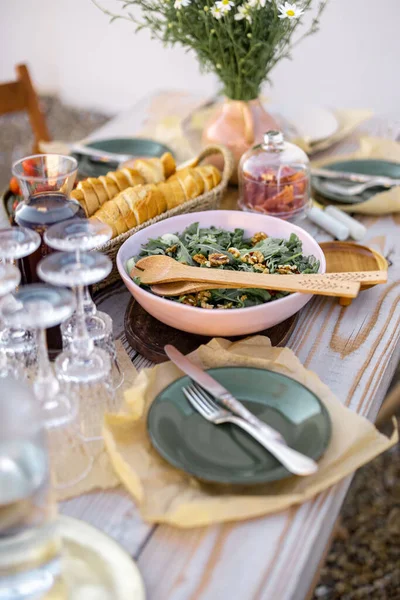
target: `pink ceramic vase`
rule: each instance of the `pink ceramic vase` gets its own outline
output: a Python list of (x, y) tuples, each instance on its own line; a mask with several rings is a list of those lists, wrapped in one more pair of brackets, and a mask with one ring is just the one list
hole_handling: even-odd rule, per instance
[(272, 129), (278, 129), (278, 125), (272, 116), (267, 113), (262, 106), (259, 98), (249, 101), (240, 101), (227, 99), (222, 103), (204, 129), (202, 137), (202, 141), (204, 145), (215, 143), (223, 144), (229, 148), (235, 157), (236, 165), (231, 181), (237, 184), (237, 167), (242, 154), (255, 145), (262, 142), (263, 134)]

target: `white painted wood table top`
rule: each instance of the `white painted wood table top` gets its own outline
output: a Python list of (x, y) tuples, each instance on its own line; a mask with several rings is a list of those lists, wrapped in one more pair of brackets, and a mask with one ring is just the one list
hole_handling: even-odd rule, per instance
[[(67, 501), (60, 507), (63, 513), (86, 520), (108, 533), (121, 543), (138, 562), (144, 577), (149, 600), (303, 600), (309, 589), (350, 482), (350, 478), (307, 503), (278, 514), (241, 523), (186, 530), (181, 530), (167, 526), (150, 527), (143, 522), (128, 494), (121, 490), (94, 493)], [(317, 297), (304, 310), (288, 345), (308, 368), (316, 372), (344, 404), (373, 421), (383, 399), (399, 358), (400, 306), (400, 215), (381, 218), (362, 218), (368, 229), (366, 243), (381, 251), (391, 262), (388, 284), (364, 292), (349, 308), (341, 308), (336, 301)], [(162, 92), (154, 97), (144, 100), (127, 113), (115, 118), (95, 133), (95, 137), (105, 137), (134, 135), (149, 121), (171, 115), (185, 116), (200, 99), (184, 94)], [(121, 287), (111, 299), (106, 300), (101, 307), (114, 317), (116, 333), (122, 333), (124, 310), (130, 295)], [(382, 135), (384, 124), (379, 120), (373, 120), (363, 128)], [(330, 238), (310, 224), (308, 228), (319, 240)], [(137, 356), (135, 362), (139, 366), (147, 362)], [(348, 143), (340, 151), (352, 150)]]

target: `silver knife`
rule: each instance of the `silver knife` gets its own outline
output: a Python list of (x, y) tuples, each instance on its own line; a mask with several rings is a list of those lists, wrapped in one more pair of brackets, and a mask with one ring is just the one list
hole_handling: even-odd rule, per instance
[(311, 175), (316, 177), (320, 177), (330, 179), (339, 179), (363, 183), (372, 181), (379, 178), (380, 183), (381, 187), (386, 185), (389, 187), (400, 185), (400, 179), (398, 179), (382, 176), (377, 176), (365, 174), (340, 171), (333, 170), (321, 168), (311, 168)]
[(127, 154), (109, 152), (96, 149), (77, 143), (73, 144), (69, 145), (70, 152), (76, 153), (80, 155), (89, 157), (92, 160), (98, 162), (110, 163), (114, 163), (118, 164), (126, 161), (132, 158), (134, 156)]
[(224, 387), (201, 368), (193, 363), (172, 345), (165, 345), (164, 350), (169, 359), (182, 371), (217, 399), (233, 413), (240, 417), (255, 427), (263, 431), (266, 435), (287, 445), (282, 435), (277, 431), (263, 422), (254, 415)]

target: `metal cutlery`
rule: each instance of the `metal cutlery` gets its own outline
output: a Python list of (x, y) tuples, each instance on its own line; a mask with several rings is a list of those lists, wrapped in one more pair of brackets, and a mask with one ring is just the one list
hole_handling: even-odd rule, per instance
[(183, 393), (194, 409), (201, 414), (202, 417), (216, 425), (227, 423), (232, 423), (244, 430), (254, 439), (267, 450), (285, 467), (292, 473), (301, 476), (305, 476), (315, 473), (318, 469), (317, 463), (312, 459), (287, 446), (280, 441), (272, 438), (258, 428), (241, 418), (235, 415), (230, 411), (220, 407), (207, 392), (203, 390), (198, 385), (194, 384), (183, 388)]
[(74, 143), (69, 145), (70, 152), (89, 157), (93, 161), (98, 162), (118, 164), (126, 161), (132, 158), (132, 155), (128, 154), (115, 153), (111, 152), (104, 151), (92, 148), (78, 143)]
[(375, 178), (370, 180), (363, 183), (358, 183), (354, 185), (342, 185), (334, 183), (328, 182), (324, 182), (324, 186), (329, 192), (339, 194), (343, 196), (349, 197), (356, 196), (361, 194), (365, 191), (372, 188), (379, 187), (388, 188), (397, 185), (400, 185), (400, 179), (397, 184), (394, 182), (397, 180), (392, 180), (392, 182), (389, 186), (385, 178)]
[(315, 168), (311, 168), (311, 175), (315, 177), (322, 177), (320, 178), (350, 181), (358, 183), (367, 183), (378, 179), (382, 183), (377, 184), (384, 187), (392, 187), (400, 184), (400, 179), (393, 178), (385, 176), (375, 176), (368, 174), (355, 173), (344, 171), (339, 171), (322, 168)]
[(209, 393), (220, 401), (227, 409), (253, 426), (258, 428), (271, 438), (277, 440), (286, 445), (286, 442), (279, 432), (270, 427), (254, 415), (224, 387), (201, 368), (193, 363), (180, 352), (173, 345), (165, 345), (164, 350), (169, 359), (182, 371)]

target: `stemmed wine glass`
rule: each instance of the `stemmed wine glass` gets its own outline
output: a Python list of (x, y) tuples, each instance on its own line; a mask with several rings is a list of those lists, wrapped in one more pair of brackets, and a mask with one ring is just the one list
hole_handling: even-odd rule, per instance
[(13, 265), (0, 263), (0, 299), (16, 289), (20, 282), (21, 276), (20, 272), (17, 267)]
[(66, 386), (68, 390), (80, 400), (80, 412), (81, 430), (86, 441), (101, 440), (102, 436), (101, 432), (104, 412), (108, 410), (115, 410), (115, 396), (111, 381), (111, 362), (107, 353), (100, 348), (95, 347), (86, 327), (83, 290), (85, 286), (91, 285), (107, 276), (111, 272), (112, 264), (108, 257), (98, 252), (67, 252), (53, 253), (41, 261), (38, 266), (38, 275), (45, 281), (50, 282), (56, 285), (74, 288), (77, 303), (76, 310), (76, 333), (71, 342), (70, 347), (59, 355), (55, 362), (57, 376)]
[(40, 235), (36, 232), (28, 228), (15, 226), (0, 229), (0, 258), (5, 262), (11, 263), (16, 260), (30, 255), (40, 246), (41, 240)]
[[(64, 251), (77, 252), (79, 258), (79, 252), (89, 251), (101, 246), (112, 237), (112, 228), (99, 221), (89, 221), (85, 219), (75, 219), (59, 223), (49, 228), (44, 235), (45, 242), (53, 249)], [(112, 362), (112, 380), (115, 390), (122, 384), (124, 376), (117, 359), (112, 327), (112, 319), (105, 313), (97, 310), (96, 306), (91, 297), (88, 286), (84, 286), (83, 293), (83, 306), (87, 330), (96, 347), (103, 349), (109, 354)], [(69, 319), (63, 323), (61, 327), (64, 349), (68, 349), (77, 333), (77, 315), (75, 314)]]
[(3, 301), (2, 314), (6, 324), (12, 327), (26, 327), (36, 330), (38, 347), (38, 364), (37, 373), (33, 383), (33, 387), (35, 394), (41, 403), (45, 422), (48, 427), (59, 425), (70, 419), (71, 414), (76, 413), (77, 409), (76, 403), (60, 390), (60, 385), (53, 373), (47, 350), (46, 329), (59, 324), (71, 315), (75, 306), (74, 297), (70, 291), (42, 284), (33, 284), (23, 286), (12, 296)]
[[(40, 283), (23, 286), (13, 296), (9, 296), (2, 306), (3, 317), (8, 325), (36, 329), (38, 342), (38, 367), (36, 376), (33, 382), (33, 390), (41, 406), (45, 426), (48, 433), (55, 487), (64, 487), (72, 485), (85, 477), (92, 467), (92, 460), (88, 455), (80, 437), (77, 422), (78, 407), (76, 398), (60, 389), (60, 384), (53, 372), (47, 350), (46, 329), (58, 325), (71, 316), (75, 308), (75, 299), (70, 290), (59, 288)], [(71, 460), (71, 451), (75, 456), (78, 460)]]
[[(19, 270), (15, 266), (7, 264), (0, 264), (0, 299), (7, 296), (10, 292), (14, 291), (19, 284), (21, 277)], [(4, 377), (13, 372), (13, 370), (7, 359), (7, 355), (2, 346), (0, 346), (0, 377)], [(0, 313), (1, 311), (1, 303), (0, 305)]]
[[(30, 330), (19, 327), (6, 327), (0, 324), (0, 350), (5, 353), (9, 361), (13, 363), (15, 370), (20, 371), (22, 375), (36, 363), (36, 341), (35, 336)], [(36, 232), (24, 227), (10, 227), (8, 228), (0, 229), (0, 259), (6, 264), (11, 264), (15, 261), (26, 257), (35, 252), (39, 247), (41, 242), (41, 238)]]

